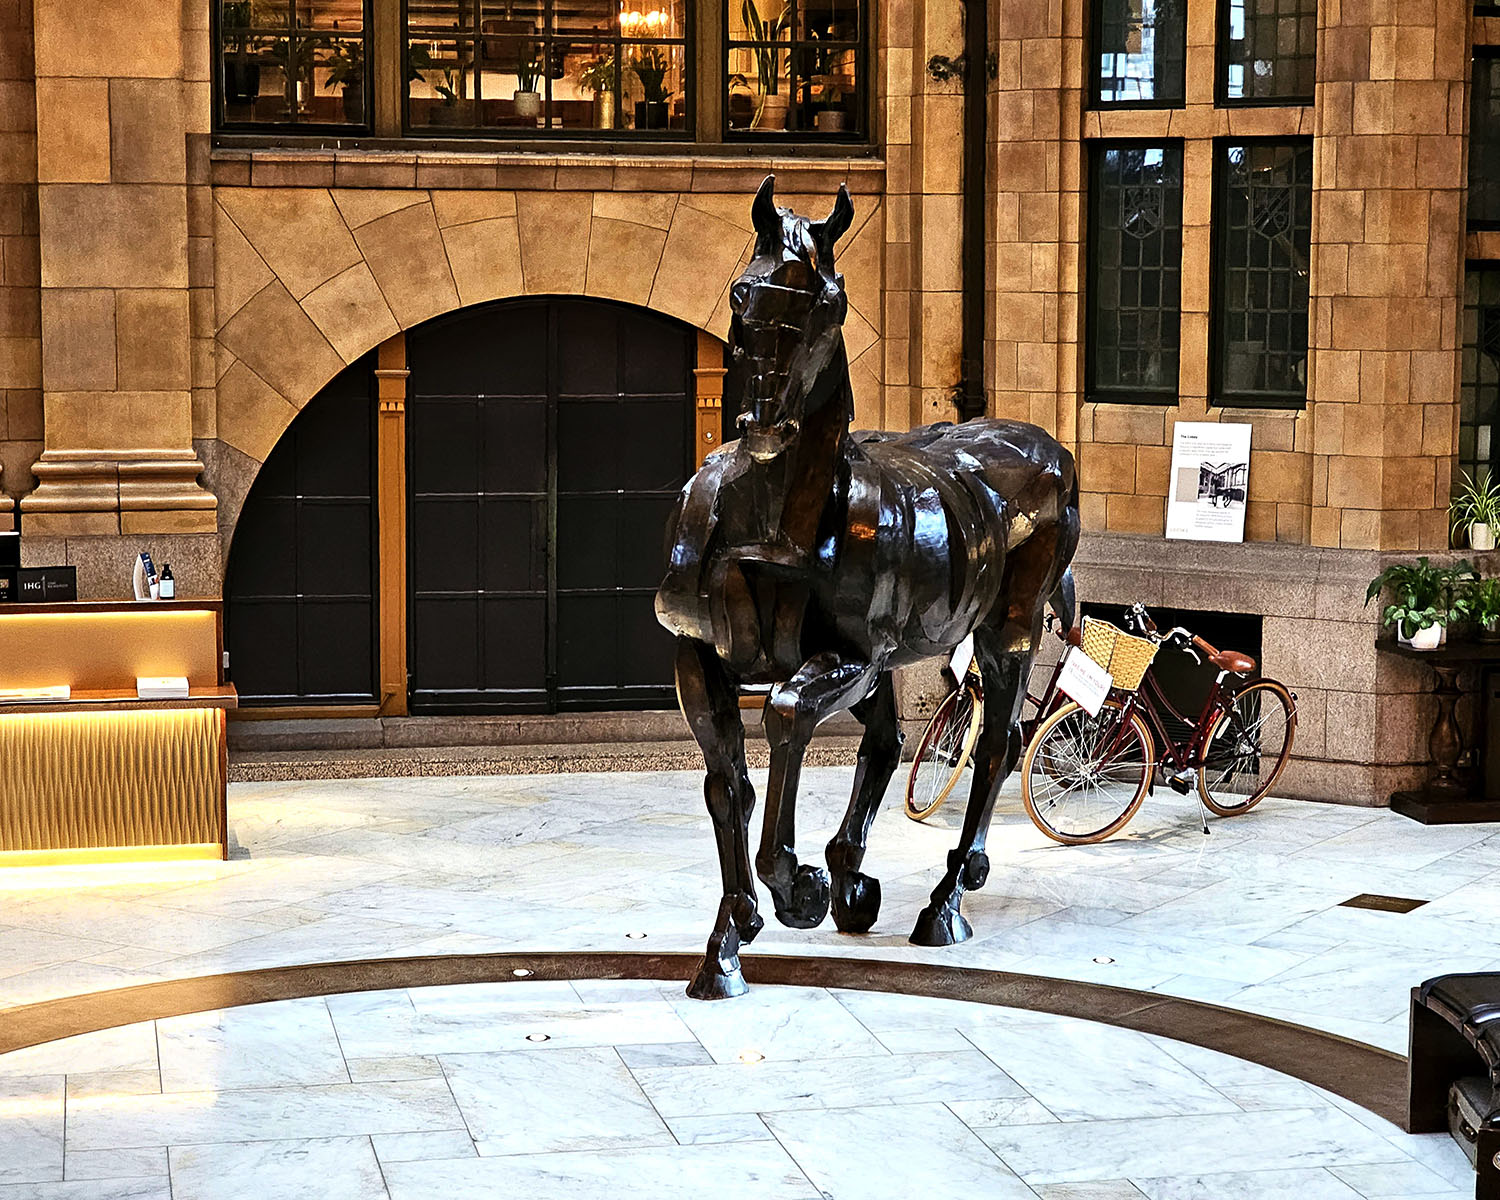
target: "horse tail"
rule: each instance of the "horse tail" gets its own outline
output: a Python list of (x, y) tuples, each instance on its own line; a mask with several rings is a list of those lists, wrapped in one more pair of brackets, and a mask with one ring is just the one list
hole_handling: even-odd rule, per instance
[(1064, 630), (1071, 630), (1074, 626), (1076, 611), (1076, 598), (1074, 577), (1070, 566), (1063, 573), (1056, 588), (1051, 595), (1048, 602), (1049, 606), (1062, 624)]
[(1050, 607), (1062, 623), (1064, 630), (1073, 630), (1076, 616), (1076, 590), (1071, 564), (1080, 537), (1079, 490), (1077, 474), (1075, 470), (1070, 472), (1067, 500), (1060, 515), (1061, 528), (1058, 549), (1058, 558), (1064, 568), (1048, 601)]

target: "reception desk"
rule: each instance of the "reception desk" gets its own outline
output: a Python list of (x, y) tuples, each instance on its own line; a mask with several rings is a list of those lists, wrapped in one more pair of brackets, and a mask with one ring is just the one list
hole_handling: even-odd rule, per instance
[[(0, 604), (0, 693), (36, 693), (68, 684), (68, 700), (43, 700), (34, 695), (0, 697), (0, 866), (226, 856), (227, 846), (226, 792), (227, 776), (226, 710), (236, 706), (235, 689), (222, 681), (222, 607), (215, 601)], [(136, 677), (186, 677), (190, 695), (182, 699), (143, 700), (136, 697)]]

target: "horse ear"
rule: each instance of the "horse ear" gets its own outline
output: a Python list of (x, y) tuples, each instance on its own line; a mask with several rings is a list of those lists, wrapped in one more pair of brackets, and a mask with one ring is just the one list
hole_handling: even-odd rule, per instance
[(830, 215), (822, 222), (813, 223), (810, 228), (821, 257), (831, 269), (833, 263), (835, 243), (850, 229), (854, 215), (854, 208), (846, 184), (841, 184)]
[(752, 221), (758, 240), (770, 244), (778, 242), (780, 237), (781, 223), (774, 200), (775, 174), (768, 174), (759, 187), (752, 206)]

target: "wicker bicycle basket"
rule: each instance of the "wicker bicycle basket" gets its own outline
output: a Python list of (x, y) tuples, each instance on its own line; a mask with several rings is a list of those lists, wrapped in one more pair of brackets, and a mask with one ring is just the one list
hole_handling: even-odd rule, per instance
[(1083, 622), (1082, 647), (1086, 656), (1111, 673), (1115, 688), (1132, 691), (1139, 687), (1158, 650), (1157, 643), (1127, 634), (1107, 621), (1086, 617)]

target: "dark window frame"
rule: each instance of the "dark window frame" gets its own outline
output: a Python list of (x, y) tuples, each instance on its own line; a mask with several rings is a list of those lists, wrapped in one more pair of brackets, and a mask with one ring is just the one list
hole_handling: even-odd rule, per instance
[[(1228, 73), (1231, 62), (1229, 57), (1230, 37), (1230, 0), (1217, 0), (1217, 9), (1215, 43), (1215, 104), (1220, 107), (1295, 107), (1311, 105), (1315, 99), (1314, 91), (1282, 95), (1233, 97), (1229, 95)], [(1316, 0), (1308, 0), (1313, 3), (1311, 18), (1314, 23), (1314, 37), (1313, 74), (1316, 81), (1316, 65), (1319, 52), (1318, 44)]]
[[(372, 61), (374, 0), (363, 0), (362, 28), (358, 36), (361, 46), (364, 121), (360, 122), (264, 121), (231, 120), (227, 110), (224, 73), (225, 46), (222, 19), (224, 0), (217, 0), (212, 5), (210, 32), (212, 127), (215, 133), (266, 134), (340, 135), (351, 138), (369, 136), (373, 130), (374, 86)], [(245, 37), (296, 37), (296, 0), (285, 0), (289, 23), (287, 27), (251, 26), (242, 32)], [(309, 34), (315, 36), (320, 31), (309, 29)]]
[[(526, 144), (540, 142), (550, 145), (562, 141), (602, 144), (663, 142), (679, 144), (695, 142), (698, 103), (697, 54), (698, 31), (697, 4), (692, 0), (684, 0), (685, 30), (680, 38), (626, 38), (618, 34), (597, 41), (615, 46), (618, 64), (615, 89), (616, 119), (620, 119), (628, 69), (623, 62), (623, 52), (632, 46), (683, 46), (684, 121), (681, 130), (589, 129), (577, 126), (551, 128), (515, 126), (494, 127), (477, 123), (451, 126), (415, 125), (412, 121), (409, 87), (411, 31), (408, 0), (401, 0), (398, 32), (401, 130), (405, 138), (430, 138), (441, 141), (510, 141)], [(555, 0), (541, 0), (545, 14), (543, 30), (533, 39), (542, 46), (543, 64), (550, 60), (550, 45), (580, 45), (580, 37), (545, 30), (555, 11)], [(486, 17), (481, 8), (474, 30), (457, 37), (452, 31), (414, 39), (420, 41), (468, 41), (477, 46), (486, 36), (480, 24)], [(544, 65), (543, 76), (543, 113), (548, 113), (552, 97), (552, 81)]]
[(1088, 102), (1089, 108), (1110, 110), (1121, 109), (1177, 109), (1186, 107), (1187, 18), (1184, 4), (1181, 32), (1182, 40), (1182, 94), (1174, 98), (1107, 100), (1102, 99), (1102, 85), (1103, 77), (1100, 41), (1104, 24), (1104, 7), (1112, 0), (1091, 0), (1089, 10), (1088, 54), (1089, 61)]
[[(739, 0), (705, 0), (721, 4), (721, 15), (718, 54), (721, 94), (721, 141), (727, 145), (861, 145), (870, 142), (872, 128), (870, 74), (871, 9), (870, 0), (855, 0), (857, 31), (854, 39), (823, 43), (807, 38), (771, 42), (737, 41), (730, 37), (731, 22), (730, 5)], [(799, 56), (810, 56), (820, 49), (853, 50), (855, 54), (854, 128), (835, 132), (825, 132), (805, 128), (765, 131), (754, 129), (730, 129), (730, 74), (728, 61), (731, 50), (784, 47), (788, 54), (786, 85), (791, 90), (798, 75)], [(787, 9), (791, 14), (791, 28), (795, 33), (798, 9), (806, 0), (787, 0)], [(788, 121), (795, 114), (811, 107), (810, 101), (788, 106)]]
[[(1181, 343), (1182, 210), (1185, 166), (1185, 147), (1182, 139), (1102, 139), (1089, 141), (1088, 174), (1088, 206), (1086, 256), (1086, 305), (1084, 397), (1086, 402), (1170, 407), (1180, 403)], [(1158, 149), (1176, 153), (1178, 173), (1177, 215), (1178, 329), (1177, 360), (1178, 374), (1170, 389), (1154, 389), (1102, 387), (1096, 382), (1099, 282), (1102, 267), (1098, 252), (1098, 223), (1102, 210), (1100, 191), (1102, 183), (1100, 163), (1107, 151), (1130, 149)]]
[[(1477, 82), (1482, 63), (1500, 69), (1500, 47), (1474, 47), (1472, 54), (1470, 86), (1467, 170), (1465, 180), (1465, 227), (1472, 230), (1500, 230), (1500, 177), (1489, 181), (1487, 190), (1495, 194), (1495, 216), (1477, 218), (1473, 215), (1475, 194), (1474, 179), (1476, 156), (1475, 151), (1479, 141), (1475, 133), (1480, 124), (1475, 118), (1480, 92)], [(1491, 152), (1500, 176), (1500, 116), (1492, 125)], [(1500, 99), (1500, 87), (1491, 94)]]
[[(1471, 346), (1467, 338), (1468, 313), (1471, 308), (1468, 295), (1470, 275), (1488, 273), (1500, 277), (1500, 259), (1469, 259), (1464, 264), (1464, 289), (1460, 331), (1460, 379), (1459, 392), (1460, 424), (1457, 444), (1454, 448), (1454, 467), (1452, 487), (1456, 489), (1460, 480), (1459, 471), (1468, 470), (1476, 477), (1480, 467), (1488, 469), (1491, 479), (1500, 479), (1500, 420), (1500, 357), (1494, 358), (1497, 378), (1490, 386), (1494, 394), (1495, 418), (1486, 422), (1478, 421), (1479, 397), (1474, 398), (1474, 421), (1464, 421), (1463, 416), (1465, 392), (1479, 387), (1479, 378), (1469, 378), (1469, 353), (1471, 349), (1482, 354), (1481, 337)], [(1490, 454), (1487, 462), (1480, 459), (1477, 452), (1477, 431), (1482, 423), (1490, 426)], [(1464, 452), (1465, 427), (1475, 430), (1474, 452), (1468, 456)], [(1479, 310), (1485, 306), (1479, 303), (1471, 307)], [(1500, 313), (1500, 301), (1494, 308)]]
[(1236, 146), (1272, 146), (1295, 147), (1308, 154), (1307, 190), (1309, 211), (1312, 203), (1312, 158), (1314, 147), (1313, 138), (1257, 137), (1214, 138), (1211, 205), (1212, 245), (1210, 260), (1209, 403), (1213, 407), (1300, 410), (1307, 406), (1308, 364), (1311, 358), (1310, 223), (1309, 219), (1309, 268), (1307, 286), (1307, 344), (1302, 393), (1229, 391), (1224, 384), (1227, 305), (1223, 291), (1231, 226), (1227, 219), (1229, 148)]

